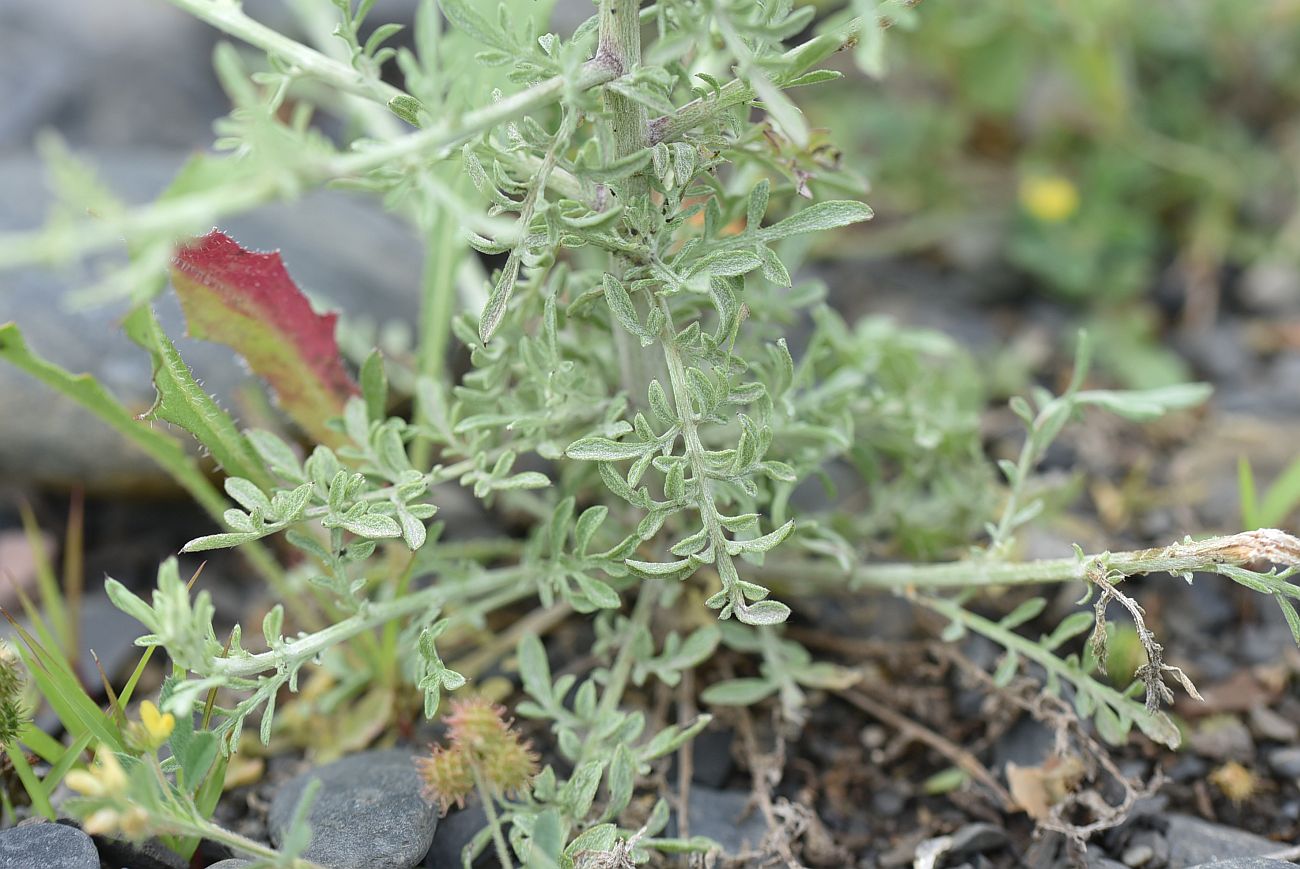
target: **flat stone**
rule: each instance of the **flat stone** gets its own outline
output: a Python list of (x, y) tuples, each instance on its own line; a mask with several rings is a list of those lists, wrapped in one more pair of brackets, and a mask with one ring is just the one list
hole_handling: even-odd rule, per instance
[[(765, 820), (757, 807), (750, 805), (750, 794), (746, 791), (721, 790), (702, 786), (691, 787), (689, 805), (689, 832), (691, 836), (705, 836), (716, 841), (727, 855), (735, 856), (756, 848), (761, 842), (767, 831)], [(670, 819), (666, 836), (679, 836), (676, 815)]]
[(100, 858), (90, 837), (79, 829), (62, 824), (45, 822), (28, 824), (0, 831), (0, 869), (31, 869), (36, 866), (45, 869), (99, 869)]
[(1166, 815), (1167, 825), (1165, 836), (1170, 846), (1169, 866), (1195, 866), (1201, 864), (1250, 857), (1261, 857), (1279, 850), (1282, 846), (1277, 843), (1243, 830), (1209, 822), (1189, 815), (1171, 813)]
[(331, 869), (409, 869), (421, 861), (430, 849), (438, 823), (437, 807), (422, 794), (422, 782), (412, 761), (416, 754), (403, 749), (359, 753), (300, 775), (281, 786), (274, 796), (267, 821), (271, 841), (278, 846), (282, 841), (308, 782), (319, 779), (321, 784), (307, 818), (313, 832), (311, 843), (301, 856)]
[[(418, 307), (421, 249), (409, 227), (368, 199), (345, 191), (315, 191), (292, 203), (270, 205), (222, 222), (220, 227), (248, 249), (280, 250), (289, 271), (319, 310), (341, 311), (350, 329), (363, 330), (388, 322), (411, 322)], [(84, 487), (92, 492), (172, 488), (171, 480), (136, 447), (84, 409), (13, 366), (0, 365), (0, 478), (17, 483)], [(69, 292), (86, 286), (92, 274), (28, 269), (5, 273), (3, 321), (16, 321), (33, 351), (75, 373), (89, 372), (133, 413), (148, 410), (154, 399), (149, 356), (126, 337), (118, 324), (126, 308), (120, 304), (74, 309), (66, 303)], [(245, 416), (240, 390), (254, 382), (234, 353), (222, 345), (185, 338), (184, 319), (170, 290), (154, 301), (161, 322), (200, 382), (239, 420)], [(164, 189), (190, 153), (139, 149), (127, 152), (107, 150), (84, 155), (104, 180), (127, 203), (146, 203)], [(0, 232), (29, 230), (41, 224), (50, 203), (43, 166), (35, 155), (19, 153), (0, 158)], [(193, 447), (192, 437), (176, 428), (181, 441)]]
[(1205, 720), (1188, 738), (1189, 747), (1199, 755), (1217, 760), (1230, 760), (1247, 761), (1254, 756), (1254, 743), (1249, 730), (1243, 722), (1234, 716), (1226, 715), (1217, 715)]
[(1284, 743), (1293, 743), (1300, 739), (1300, 724), (1289, 718), (1263, 705), (1257, 705), (1249, 711), (1249, 722), (1252, 730), (1258, 738)]

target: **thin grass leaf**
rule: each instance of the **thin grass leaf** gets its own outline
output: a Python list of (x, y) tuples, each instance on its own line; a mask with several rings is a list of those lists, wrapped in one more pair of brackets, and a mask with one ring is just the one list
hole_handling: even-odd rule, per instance
[(41, 782), (32, 769), (24, 753), (18, 745), (12, 743), (5, 746), (5, 753), (9, 758), (15, 772), (31, 800), (33, 809), (48, 820), (53, 821), (57, 816), (48, 796)]

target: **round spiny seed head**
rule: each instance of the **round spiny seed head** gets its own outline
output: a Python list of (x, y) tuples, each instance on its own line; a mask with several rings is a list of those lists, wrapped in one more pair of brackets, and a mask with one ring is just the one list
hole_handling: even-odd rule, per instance
[(452, 805), (463, 807), (467, 796), (473, 791), (474, 782), (469, 755), (462, 750), (430, 746), (430, 756), (416, 759), (417, 769), (423, 781), (426, 798), (439, 804), (441, 814), (445, 815)]
[(25, 684), (25, 678), (20, 659), (4, 641), (0, 640), (0, 700), (16, 700), (20, 696)]

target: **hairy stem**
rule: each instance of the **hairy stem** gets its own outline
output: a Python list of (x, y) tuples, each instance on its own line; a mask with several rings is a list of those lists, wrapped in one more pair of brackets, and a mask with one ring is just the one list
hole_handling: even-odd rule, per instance
[(325, 160), (306, 160), (217, 188), (159, 201), (110, 219), (85, 221), (60, 227), (59, 231), (41, 230), (0, 236), (0, 269), (36, 263), (65, 261), (119, 245), (124, 235), (128, 241), (160, 235), (196, 233), (219, 222), (222, 217), (240, 213), (275, 199), (290, 199), (302, 190), (345, 179), (355, 179), (379, 168), (400, 168), (407, 160), (437, 156), (483, 132), (558, 101), (569, 87), (587, 91), (613, 80), (620, 72), (600, 57), (586, 63), (576, 83), (558, 75), (481, 108), (441, 122), (405, 136), (361, 150), (336, 154)]
[(405, 92), (374, 77), (366, 75), (350, 66), (302, 44), (247, 16), (238, 3), (227, 0), (168, 0), (174, 5), (227, 34), (259, 48), (301, 70), (303, 74), (322, 81), (344, 92), (368, 98), (386, 104), (394, 98), (406, 96)]
[(1285, 565), (1300, 564), (1300, 539), (1270, 528), (1205, 540), (1176, 543), (1166, 547), (1021, 562), (1007, 562), (981, 559), (933, 564), (865, 564), (846, 570), (837, 564), (811, 560), (769, 559), (766, 564), (752, 567), (756, 575), (765, 578), (797, 577), (800, 584), (842, 582), (846, 578), (853, 587), (898, 588), (963, 588), (1052, 583), (1086, 579), (1090, 568), (1098, 564), (1110, 571), (1125, 576), (1158, 573), (1222, 572), (1226, 568), (1243, 567), (1259, 561)]

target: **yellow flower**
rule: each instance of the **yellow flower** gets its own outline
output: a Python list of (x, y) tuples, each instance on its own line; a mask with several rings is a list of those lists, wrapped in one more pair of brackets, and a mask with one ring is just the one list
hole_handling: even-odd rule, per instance
[(141, 704), (140, 711), (141, 721), (154, 749), (160, 746), (169, 738), (174, 728), (175, 720), (173, 713), (161, 713), (151, 701), (145, 701)]
[(71, 770), (64, 779), (71, 789), (89, 797), (106, 797), (115, 795), (123, 791), (127, 784), (127, 779), (124, 771), (113, 752), (101, 744), (97, 750), (94, 762), (88, 770)]
[(1074, 214), (1079, 206), (1080, 198), (1078, 190), (1070, 180), (1062, 176), (1052, 175), (1050, 176), (1035, 176), (1022, 181), (1019, 191), (1020, 202), (1025, 211), (1038, 220), (1052, 223), (1064, 221)]

